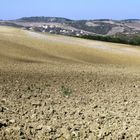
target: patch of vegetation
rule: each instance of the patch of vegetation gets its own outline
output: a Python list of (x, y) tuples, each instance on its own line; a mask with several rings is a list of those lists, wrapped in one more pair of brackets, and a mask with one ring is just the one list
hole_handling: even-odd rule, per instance
[(72, 90), (70, 88), (63, 86), (61, 86), (61, 89), (63, 96), (68, 97), (72, 94)]
[(85, 35), (81, 36), (78, 36), (81, 38), (93, 40), (106, 41), (107, 42), (120, 43), (125, 44), (136, 45), (140, 45), (140, 36), (139, 35), (133, 36), (119, 35), (109, 36), (95, 35)]
[(34, 17), (24, 17), (17, 20), (19, 21), (32, 22), (56, 22), (60, 23), (72, 21), (69, 19), (57, 17), (48, 17), (40, 16), (36, 16)]

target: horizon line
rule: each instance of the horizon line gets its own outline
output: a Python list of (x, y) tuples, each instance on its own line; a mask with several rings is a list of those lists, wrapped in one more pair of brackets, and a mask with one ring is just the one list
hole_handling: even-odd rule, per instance
[(123, 18), (117, 19), (113, 18), (115, 19), (111, 18), (85, 18), (77, 19), (79, 18), (76, 19), (64, 17), (58, 16), (24, 16), (22, 17), (17, 18), (5, 19), (0, 19), (0, 20), (5, 21), (16, 20), (24, 18), (30, 18), (39, 17), (52, 18), (61, 18), (65, 19), (78, 21), (79, 20), (114, 20), (118, 21), (127, 20), (140, 20), (140, 18)]

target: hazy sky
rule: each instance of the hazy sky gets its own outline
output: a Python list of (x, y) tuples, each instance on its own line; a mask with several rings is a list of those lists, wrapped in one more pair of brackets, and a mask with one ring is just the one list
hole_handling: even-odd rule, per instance
[(113, 19), (126, 19), (130, 18), (137, 19), (135, 18), (140, 19), (140, 0), (0, 0), (0, 19), (14, 19), (22, 17), (37, 16), (49, 16), (64, 17), (74, 19), (106, 19), (104, 18)]

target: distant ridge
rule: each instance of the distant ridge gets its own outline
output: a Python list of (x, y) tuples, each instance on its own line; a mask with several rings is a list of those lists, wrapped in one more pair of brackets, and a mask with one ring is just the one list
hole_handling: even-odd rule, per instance
[(36, 22), (59, 22), (74, 21), (116, 21), (120, 22), (118, 21), (129, 22), (135, 22), (140, 21), (140, 19), (125, 19), (121, 20), (107, 19), (91, 19), (87, 20), (87, 19), (78, 20), (74, 20), (66, 18), (60, 17), (52, 17), (38, 16), (35, 16), (31, 17), (23, 17), (15, 20), (19, 21), (23, 21)]
[(40, 16), (42, 17), (36, 16), (38, 17), (25, 17), (18, 19), (17, 20), (17, 21), (21, 21), (32, 22), (61, 22), (59, 23), (63, 22), (72, 21), (72, 20), (66, 18), (58, 17), (48, 17)]

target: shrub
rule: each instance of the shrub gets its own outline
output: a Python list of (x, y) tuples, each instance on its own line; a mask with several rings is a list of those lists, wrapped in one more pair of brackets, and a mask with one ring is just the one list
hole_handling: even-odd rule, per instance
[(62, 86), (61, 89), (63, 96), (65, 96), (69, 97), (72, 93), (71, 89), (67, 88), (69, 87)]

